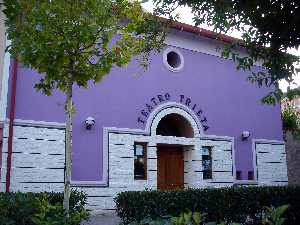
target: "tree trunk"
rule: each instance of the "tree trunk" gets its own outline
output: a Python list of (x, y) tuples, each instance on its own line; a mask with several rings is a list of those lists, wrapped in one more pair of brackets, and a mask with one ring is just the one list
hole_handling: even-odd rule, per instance
[(72, 160), (71, 156), (72, 148), (72, 116), (73, 112), (72, 93), (72, 82), (70, 81), (67, 87), (66, 100), (65, 104), (66, 114), (66, 142), (65, 163), (65, 173), (64, 194), (64, 200), (63, 205), (68, 217), (69, 217), (69, 203), (70, 195), (71, 187), (70, 189), (71, 178), (71, 174)]

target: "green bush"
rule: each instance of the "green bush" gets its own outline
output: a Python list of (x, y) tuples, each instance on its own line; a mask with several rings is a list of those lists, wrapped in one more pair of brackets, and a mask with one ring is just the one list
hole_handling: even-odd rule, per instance
[[(0, 225), (46, 225), (47, 219), (50, 225), (56, 225), (54, 224), (62, 225), (66, 224), (71, 225), (75, 225), (80, 223), (80, 220), (84, 219), (88, 216), (85, 207), (87, 198), (84, 192), (72, 191), (70, 199), (70, 219), (65, 220), (64, 212), (62, 208), (63, 198), (63, 194), (61, 193), (15, 193), (0, 193)], [(60, 219), (60, 223), (53, 222)]]
[[(194, 212), (188, 211), (190, 212), (185, 212), (180, 214), (178, 217), (164, 218), (160, 218), (155, 220), (147, 218), (143, 220), (140, 222), (135, 222), (128, 224), (131, 225), (241, 225), (243, 224), (232, 222), (219, 222), (221, 223), (213, 222), (207, 222), (205, 221), (206, 215), (198, 212)], [(264, 213), (264, 215), (262, 219), (259, 224), (268, 225), (283, 225), (286, 219), (282, 217), (285, 212), (289, 206), (288, 205), (284, 205), (277, 208), (271, 207), (266, 207)]]
[(284, 216), (287, 220), (286, 224), (291, 225), (300, 225), (300, 187), (285, 186), (283, 187), (245, 187), (197, 189), (191, 189), (167, 191), (155, 191), (125, 192), (121, 193), (115, 198), (116, 206), (116, 210), (122, 221), (126, 224), (136, 221), (140, 221), (146, 218), (156, 219), (166, 215), (176, 216), (185, 211), (189, 211), (205, 213), (208, 221), (214, 221), (218, 222), (223, 221), (243, 223), (247, 220), (249, 224), (258, 224), (262, 219), (264, 214), (265, 206), (270, 207), (278, 207), (286, 204), (290, 205)]

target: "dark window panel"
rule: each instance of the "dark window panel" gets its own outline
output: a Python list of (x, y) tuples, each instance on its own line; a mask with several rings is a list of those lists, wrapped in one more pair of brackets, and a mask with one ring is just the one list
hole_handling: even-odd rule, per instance
[(242, 180), (242, 171), (236, 171), (236, 180)]
[(248, 180), (254, 180), (254, 175), (253, 171), (248, 171)]
[(145, 143), (135, 143), (134, 146), (134, 179), (147, 179), (147, 156), (146, 152), (147, 144)]
[(212, 179), (212, 160), (211, 147), (202, 147), (202, 167), (203, 175), (203, 179)]

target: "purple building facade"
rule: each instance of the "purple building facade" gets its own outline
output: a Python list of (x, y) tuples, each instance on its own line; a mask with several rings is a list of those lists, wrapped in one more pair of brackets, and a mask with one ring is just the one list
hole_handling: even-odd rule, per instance
[[(89, 88), (85, 89), (74, 86), (74, 101), (76, 108), (73, 121), (72, 187), (86, 191), (89, 196), (89, 207), (94, 210), (109, 211), (114, 209), (113, 197), (120, 191), (133, 190), (141, 190), (148, 188), (170, 189), (188, 187), (214, 187), (238, 185), (287, 185), (287, 176), (284, 143), (282, 139), (282, 125), (279, 105), (273, 106), (260, 104), (260, 99), (271, 90), (267, 88), (259, 88), (247, 81), (248, 72), (237, 71), (232, 61), (221, 58), (216, 50), (224, 43), (209, 38), (178, 30), (171, 30), (166, 40), (167, 47), (160, 53), (152, 55), (150, 65), (147, 71), (143, 71), (135, 60), (125, 68), (114, 68), (99, 84), (90, 83)], [(25, 68), (18, 64), (12, 160), (10, 180), (11, 191), (62, 191), (64, 178), (65, 124), (65, 115), (63, 105), (65, 98), (62, 93), (55, 92), (49, 97), (44, 96), (32, 87), (41, 77), (36, 71)], [(1, 101), (1, 107), (6, 109), (1, 118), (2, 147), (1, 182), (0, 191), (4, 191), (6, 182), (9, 129), (10, 100), (12, 95), (12, 71), (3, 84), (8, 91)]]

